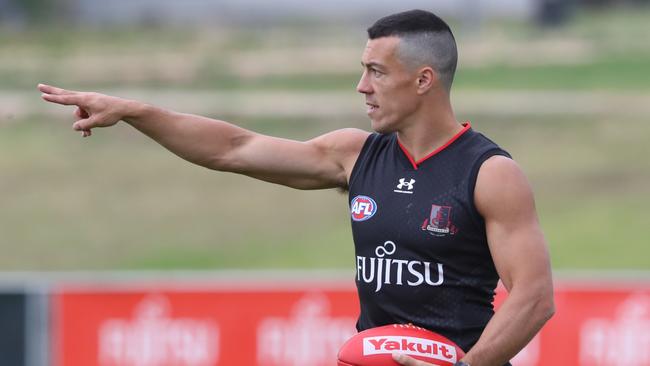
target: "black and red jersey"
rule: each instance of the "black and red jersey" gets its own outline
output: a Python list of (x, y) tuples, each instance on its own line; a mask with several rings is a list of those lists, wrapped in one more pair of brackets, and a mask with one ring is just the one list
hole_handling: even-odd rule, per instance
[(409, 323), (438, 332), (454, 341), (466, 351), (474, 345), (494, 312), (492, 304), (498, 277), (488, 246), (484, 221), (474, 205), (474, 190), (479, 169), (484, 161), (493, 155), (510, 155), (466, 123), (463, 129), (446, 144), (417, 163), (401, 145), (396, 134), (371, 134), (365, 143), (351, 174), (349, 189), (350, 206), (356, 258), (356, 281), (360, 302), (360, 314), (357, 325), (358, 330), (395, 323)]

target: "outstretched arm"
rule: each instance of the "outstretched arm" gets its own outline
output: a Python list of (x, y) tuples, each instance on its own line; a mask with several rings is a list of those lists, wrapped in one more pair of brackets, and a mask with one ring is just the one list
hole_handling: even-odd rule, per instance
[(81, 132), (83, 136), (90, 136), (93, 128), (114, 126), (121, 119), (156, 141), (175, 154), (191, 162), (211, 169), (239, 173), (267, 181), (301, 189), (346, 188), (349, 175), (368, 133), (362, 130), (350, 129), (337, 130), (305, 142), (284, 139), (258, 134), (223, 121), (193, 115), (174, 112), (136, 101), (94, 93), (72, 91), (41, 84), (38, 86), (44, 100), (59, 104), (76, 106), (74, 129)]

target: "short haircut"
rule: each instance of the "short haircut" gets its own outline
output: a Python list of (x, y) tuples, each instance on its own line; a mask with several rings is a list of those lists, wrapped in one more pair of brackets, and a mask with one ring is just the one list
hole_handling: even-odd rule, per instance
[(395, 36), (400, 38), (397, 56), (405, 66), (412, 69), (423, 66), (430, 66), (435, 70), (444, 86), (450, 91), (457, 65), (457, 48), (455, 39), (447, 23), (431, 12), (420, 10), (411, 10), (384, 17), (375, 22), (367, 31), (370, 39)]

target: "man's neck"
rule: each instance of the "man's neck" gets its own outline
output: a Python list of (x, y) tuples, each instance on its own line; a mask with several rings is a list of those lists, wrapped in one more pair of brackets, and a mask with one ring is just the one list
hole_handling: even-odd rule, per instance
[(413, 120), (406, 126), (397, 132), (398, 140), (417, 162), (445, 144), (454, 136), (463, 129), (463, 125), (457, 121), (450, 105), (444, 104), (437, 106), (430, 103), (426, 109), (419, 110), (419, 113), (413, 116)]

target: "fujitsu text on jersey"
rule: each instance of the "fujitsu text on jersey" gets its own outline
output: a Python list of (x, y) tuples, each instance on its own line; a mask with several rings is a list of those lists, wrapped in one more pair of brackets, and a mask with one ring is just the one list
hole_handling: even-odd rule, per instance
[[(397, 249), (397, 245), (392, 241), (386, 241), (383, 245), (377, 246), (375, 250), (375, 257), (357, 256), (357, 281), (369, 284), (375, 282), (376, 286), (375, 292), (379, 292), (384, 285), (395, 285), (400, 286), (407, 285), (413, 287), (424, 285), (433, 286), (438, 286), (442, 285), (444, 281), (443, 264), (423, 261), (386, 258), (396, 253)], [(438, 273), (431, 274), (433, 266), (433, 271)]]

